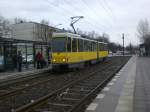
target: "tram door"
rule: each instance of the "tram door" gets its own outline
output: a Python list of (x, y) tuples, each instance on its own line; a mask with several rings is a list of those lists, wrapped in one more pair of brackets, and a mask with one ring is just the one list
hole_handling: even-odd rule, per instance
[(14, 69), (17, 64), (14, 62), (17, 62), (13, 60), (16, 58), (17, 58), (17, 46), (16, 45), (8, 44), (6, 45), (4, 45), (4, 58), (5, 66), (5, 70), (6, 68), (9, 69)]

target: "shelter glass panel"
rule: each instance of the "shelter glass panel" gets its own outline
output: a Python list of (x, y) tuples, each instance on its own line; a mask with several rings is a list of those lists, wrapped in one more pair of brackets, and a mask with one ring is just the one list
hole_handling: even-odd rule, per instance
[(3, 47), (4, 46), (0, 45), (0, 66), (4, 65), (4, 52)]

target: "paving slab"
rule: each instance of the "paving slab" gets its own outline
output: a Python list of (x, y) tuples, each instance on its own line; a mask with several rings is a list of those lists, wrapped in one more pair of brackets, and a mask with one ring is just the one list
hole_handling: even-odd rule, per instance
[(128, 62), (116, 75), (107, 85), (107, 87), (105, 88), (100, 92), (92, 103), (93, 103), (97, 106), (93, 108), (95, 109), (90, 111), (88, 107), (85, 112), (132, 112), (133, 110), (132, 106), (133, 102), (134, 88), (134, 84), (136, 72), (136, 65), (137, 57), (135, 56), (133, 56)]
[(136, 77), (135, 83), (134, 94), (134, 98), (133, 103), (134, 101), (133, 110), (135, 112), (150, 112), (150, 58), (146, 57), (139, 57), (137, 61), (137, 67), (136, 74), (137, 72)]
[(11, 71), (7, 72), (1, 72), (0, 75), (0, 82), (2, 82), (6, 80), (12, 79), (16, 77), (23, 77), (28, 75), (32, 75), (40, 73), (46, 72), (50, 70), (51, 70), (51, 66), (41, 69), (37, 69), (27, 70), (20, 72), (15, 71), (9, 72)]

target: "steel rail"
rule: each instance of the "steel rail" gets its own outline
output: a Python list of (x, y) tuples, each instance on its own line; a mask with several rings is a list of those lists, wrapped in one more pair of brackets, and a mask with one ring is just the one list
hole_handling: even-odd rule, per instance
[(94, 93), (94, 97), (95, 96), (97, 92), (101, 91), (105, 86), (113, 77), (124, 65), (123, 65), (121, 66), (116, 70), (109, 76), (98, 85), (96, 85), (98, 86), (94, 88), (96, 89), (93, 89), (90, 93), (80, 100), (80, 102), (74, 106), (72, 108), (69, 112), (78, 112), (76, 111), (81, 109), (80, 108), (84, 105), (85, 105), (86, 100), (88, 99), (88, 100), (92, 98), (89, 98), (93, 96)]
[(25, 112), (31, 109), (32, 108), (33, 108), (37, 105), (42, 104), (40, 103), (44, 102), (53, 96), (56, 96), (64, 90), (70, 87), (79, 82), (84, 80), (85, 79), (90, 77), (94, 75), (94, 74), (99, 72), (105, 70), (111, 66), (113, 64), (109, 64), (106, 68), (105, 66), (104, 68), (97, 71), (95, 71), (91, 73), (88, 73), (91, 75), (89, 75), (77, 80), (78, 81), (74, 81), (57, 90), (45, 96), (40, 98), (33, 102), (23, 106), (16, 109), (15, 112)]

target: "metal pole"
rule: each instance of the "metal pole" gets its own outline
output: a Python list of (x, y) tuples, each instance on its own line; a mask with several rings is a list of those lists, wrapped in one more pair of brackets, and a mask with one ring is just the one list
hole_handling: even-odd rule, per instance
[(77, 33), (74, 27), (74, 24), (80, 20), (81, 19), (85, 17), (82, 16), (73, 16), (75, 17), (71, 17), (71, 21), (70, 25), (73, 29), (75, 34), (77, 34)]
[(104, 41), (104, 32), (103, 34), (103, 43)]
[(123, 44), (123, 57), (124, 55), (124, 33), (122, 34)]

